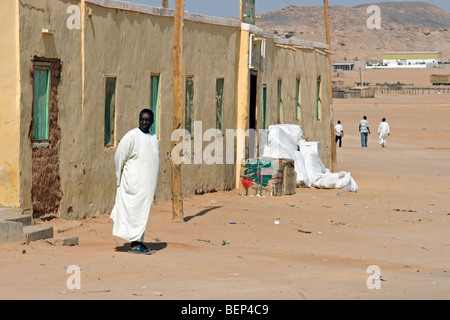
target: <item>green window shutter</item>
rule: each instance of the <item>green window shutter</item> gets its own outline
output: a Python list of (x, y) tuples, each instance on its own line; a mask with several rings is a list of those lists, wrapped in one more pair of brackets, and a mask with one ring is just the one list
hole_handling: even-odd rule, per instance
[(190, 76), (186, 78), (186, 87), (185, 108), (185, 128), (188, 132), (192, 134), (193, 133), (194, 111), (194, 77)]
[(317, 81), (317, 120), (321, 120), (322, 107), (321, 96), (321, 82), (320, 77)]
[(296, 119), (297, 121), (301, 121), (301, 92), (300, 79), (296, 79)]
[(283, 122), (283, 110), (282, 93), (282, 80), (278, 80), (278, 124), (282, 124)]
[(34, 140), (47, 140), (49, 137), (49, 94), (50, 74), (49, 69), (40, 68), (36, 68), (34, 74), (34, 99), (33, 122), (33, 136)]
[(224, 78), (218, 78), (220, 79), (216, 79), (216, 129), (221, 130), (219, 131), (223, 132), (223, 96), (224, 82)]
[(109, 146), (114, 145), (115, 109), (116, 83), (116, 78), (106, 78), (105, 102), (105, 128), (104, 145)]
[(150, 110), (152, 110), (154, 114), (154, 122), (150, 129), (152, 131), (158, 136), (159, 136), (159, 105), (160, 91), (159, 87), (160, 81), (160, 76), (158, 75), (153, 75), (155, 76), (151, 76), (151, 84), (150, 105)]
[(267, 129), (267, 87), (265, 84), (263, 87), (263, 129)]

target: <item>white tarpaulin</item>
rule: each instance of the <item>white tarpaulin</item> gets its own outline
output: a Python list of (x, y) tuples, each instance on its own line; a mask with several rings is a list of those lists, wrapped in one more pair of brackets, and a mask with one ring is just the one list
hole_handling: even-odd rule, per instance
[(304, 140), (301, 127), (297, 125), (285, 124), (269, 126), (267, 134), (267, 142), (260, 140), (261, 149), (260, 156), (264, 157), (285, 158), (294, 160), (295, 170), (297, 174), (297, 184), (303, 184), (308, 187), (312, 187), (328, 189), (340, 188), (353, 192), (358, 191), (358, 185), (351, 176), (351, 174), (346, 172), (331, 173), (324, 165), (316, 150), (300, 142)]
[(259, 156), (265, 157), (293, 159), (296, 173), (297, 175), (297, 184), (302, 183), (308, 187), (312, 186), (305, 167), (305, 162), (302, 154), (298, 149), (297, 143), (299, 143), (303, 139), (303, 135), (301, 131), (301, 127), (297, 126), (294, 127), (290, 125), (275, 125), (269, 127), (267, 138), (267, 142), (263, 148), (263, 152)]

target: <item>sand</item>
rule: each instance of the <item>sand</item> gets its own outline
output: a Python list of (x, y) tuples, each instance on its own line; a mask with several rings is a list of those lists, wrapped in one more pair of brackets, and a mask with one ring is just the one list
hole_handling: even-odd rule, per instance
[[(344, 128), (343, 148), (337, 148), (338, 170), (350, 172), (360, 187), (356, 194), (335, 188), (331, 190), (298, 188), (295, 195), (263, 198), (239, 196), (235, 190), (187, 197), (184, 202), (185, 223), (172, 223), (171, 202), (159, 203), (153, 207), (146, 232), (146, 243), (157, 252), (147, 257), (128, 253), (128, 244), (110, 234), (113, 224), (107, 215), (79, 222), (56, 219), (42, 223), (54, 225), (56, 237), (79, 236), (79, 246), (53, 246), (39, 240), (28, 245), (14, 244), (0, 244), (0, 299), (80, 299), (219, 300), (293, 300), (342, 299), (373, 300), (450, 299), (450, 271), (449, 228), (450, 200), (450, 129), (450, 96), (381, 96), (374, 99), (334, 101), (334, 119), (342, 121)], [(376, 129), (382, 117), (386, 117), (392, 129), (385, 148), (379, 147)], [(372, 131), (367, 148), (360, 148), (358, 123), (366, 114)], [(68, 268), (72, 265), (80, 266), (80, 289), (67, 288)], [(384, 281), (378, 281), (380, 288), (370, 289), (366, 283), (373, 272), (367, 273), (369, 266), (376, 266)]]

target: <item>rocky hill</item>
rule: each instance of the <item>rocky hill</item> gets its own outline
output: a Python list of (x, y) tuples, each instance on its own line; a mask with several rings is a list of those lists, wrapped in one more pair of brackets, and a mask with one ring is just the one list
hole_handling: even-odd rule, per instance
[[(447, 62), (450, 55), (450, 12), (425, 2), (387, 2), (383, 3), (373, 3), (381, 8), (381, 29), (369, 29), (366, 22), (372, 14), (366, 11), (371, 4), (357, 6), (350, 8), (339, 6), (330, 6), (329, 8), (332, 44), (331, 50), (336, 54), (332, 57), (334, 61), (354, 60), (363, 61), (381, 61), (383, 52), (392, 51), (441, 51)], [(326, 42), (325, 35), (324, 10), (323, 6), (314, 6), (304, 7), (290, 6), (283, 9), (269, 12), (264, 14), (258, 14), (256, 25), (267, 30), (273, 30), (278, 36), (287, 38), (291, 37), (311, 41)]]

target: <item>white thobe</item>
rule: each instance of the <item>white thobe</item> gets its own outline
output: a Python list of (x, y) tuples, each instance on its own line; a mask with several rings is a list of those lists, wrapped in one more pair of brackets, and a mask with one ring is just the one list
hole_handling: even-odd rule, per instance
[(390, 132), (389, 126), (387, 122), (381, 122), (378, 128), (379, 140), (380, 145), (383, 145), (383, 147), (386, 143), (387, 137)]
[(115, 205), (111, 213), (111, 217), (114, 222), (113, 235), (129, 241), (143, 241), (144, 235), (155, 193), (159, 168), (159, 144), (156, 136), (152, 131), (148, 134), (142, 132), (138, 127), (129, 131), (121, 140), (117, 148), (114, 159), (116, 168), (117, 186)]

